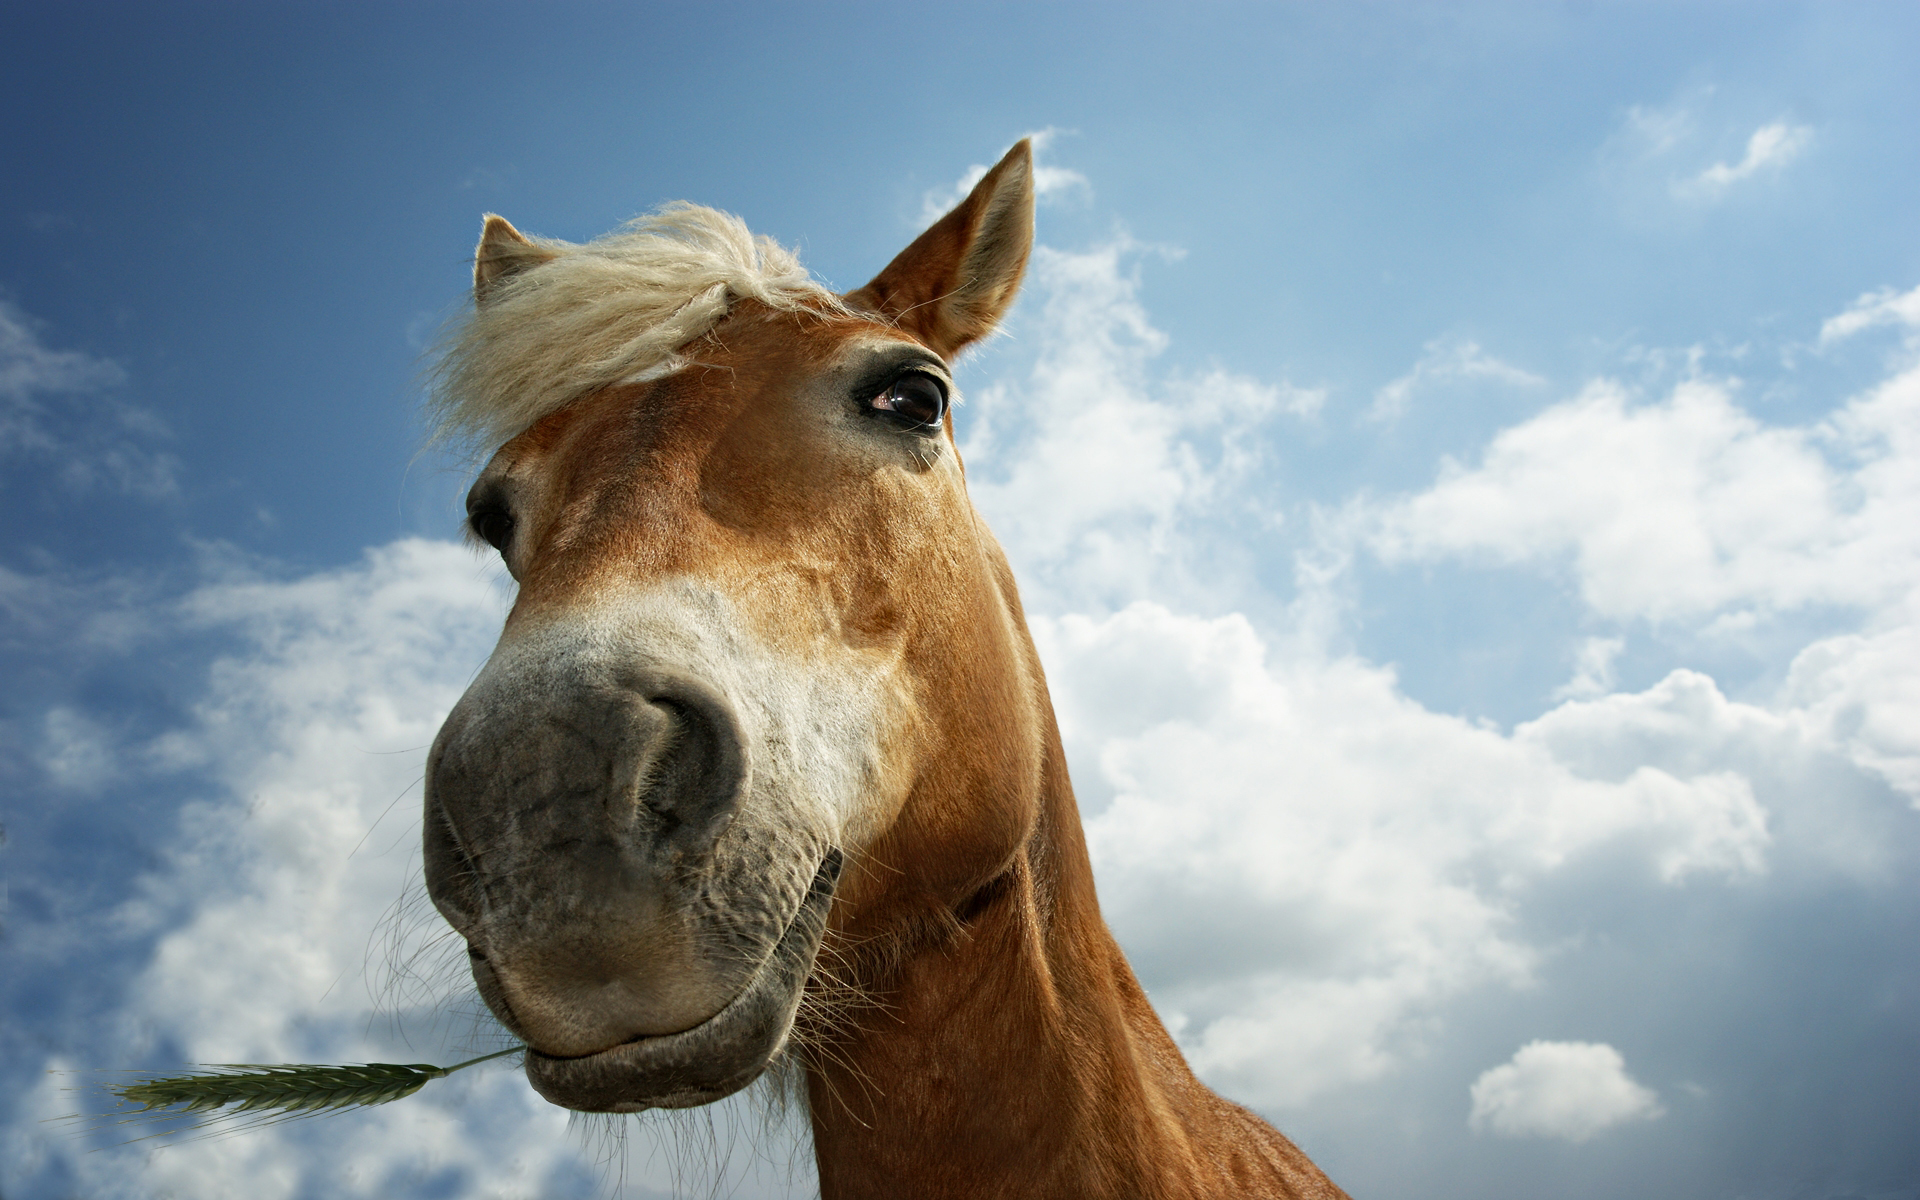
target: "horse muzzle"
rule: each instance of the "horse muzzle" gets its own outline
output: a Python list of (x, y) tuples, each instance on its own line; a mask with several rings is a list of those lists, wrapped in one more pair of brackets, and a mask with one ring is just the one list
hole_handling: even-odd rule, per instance
[(818, 946), (842, 858), (766, 812), (743, 813), (752, 785), (752, 753), (733, 708), (720, 690), (683, 671), (539, 640), (497, 656), (449, 716), (429, 757), (424, 838), (426, 881), (434, 904), (468, 943), (476, 984), (493, 1014), (529, 1045), (528, 1074), (536, 1089), (553, 1102), (592, 1112), (703, 1104), (743, 1087), (763, 1070), (784, 1041)]

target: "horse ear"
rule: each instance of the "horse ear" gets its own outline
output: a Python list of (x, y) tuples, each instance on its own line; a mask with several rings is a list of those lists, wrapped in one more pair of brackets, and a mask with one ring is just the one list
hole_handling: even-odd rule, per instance
[(475, 252), (474, 283), (476, 302), (485, 302), (496, 285), (506, 278), (557, 257), (556, 252), (526, 237), (501, 216), (489, 213), (484, 216), (483, 231)]
[(845, 298), (853, 306), (879, 312), (945, 358), (951, 359), (960, 349), (991, 332), (1013, 303), (1031, 251), (1035, 206), (1031, 141), (1023, 138), (979, 182), (965, 200), (916, 239), (870, 282)]

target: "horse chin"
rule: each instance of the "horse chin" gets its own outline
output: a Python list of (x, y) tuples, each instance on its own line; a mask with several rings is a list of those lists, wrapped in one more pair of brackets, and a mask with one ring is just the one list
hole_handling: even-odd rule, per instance
[(843, 859), (840, 851), (831, 851), (820, 865), (800, 908), (773, 950), (743, 990), (714, 1016), (684, 1032), (643, 1037), (577, 1058), (548, 1055), (529, 1047), (525, 1071), (535, 1091), (554, 1104), (583, 1112), (638, 1112), (653, 1108), (688, 1108), (710, 1103), (742, 1090), (760, 1076), (784, 1045), (820, 944)]

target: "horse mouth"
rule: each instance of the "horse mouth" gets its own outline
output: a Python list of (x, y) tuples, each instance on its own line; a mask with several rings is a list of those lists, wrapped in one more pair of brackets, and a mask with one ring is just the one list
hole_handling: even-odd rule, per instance
[(671, 1034), (645, 1036), (583, 1056), (553, 1056), (529, 1047), (525, 1062), (528, 1081), (542, 1097), (555, 1104), (582, 1112), (638, 1112), (653, 1108), (684, 1108), (708, 1104), (745, 1088), (761, 1075), (783, 1047), (816, 956), (843, 861), (841, 851), (831, 850), (820, 864), (801, 905), (771, 953), (742, 990), (717, 1013), (693, 1028)]

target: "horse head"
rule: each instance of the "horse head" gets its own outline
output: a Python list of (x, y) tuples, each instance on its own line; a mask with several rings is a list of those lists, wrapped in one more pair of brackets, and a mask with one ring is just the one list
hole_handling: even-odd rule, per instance
[(787, 253), (715, 212), (680, 205), (584, 247), (530, 238), (489, 216), (476, 256), (474, 309), (447, 355), (439, 398), (449, 425), (498, 446), (467, 497), (469, 530), (497, 550), (519, 587), (498, 646), (439, 731), (427, 769), (424, 864), (432, 900), (468, 945), (474, 978), (490, 1010), (528, 1046), (527, 1075), (544, 1097), (577, 1110), (620, 1111), (705, 1104), (751, 1083), (788, 1043), (827, 928), (848, 945), (881, 945), (945, 921), (1003, 876), (1039, 819), (1053, 725), (1006, 561), (970, 504), (952, 430), (954, 357), (993, 329), (1012, 303), (1031, 248), (1034, 172), (1024, 141), (866, 287), (840, 297), (811, 282)]

